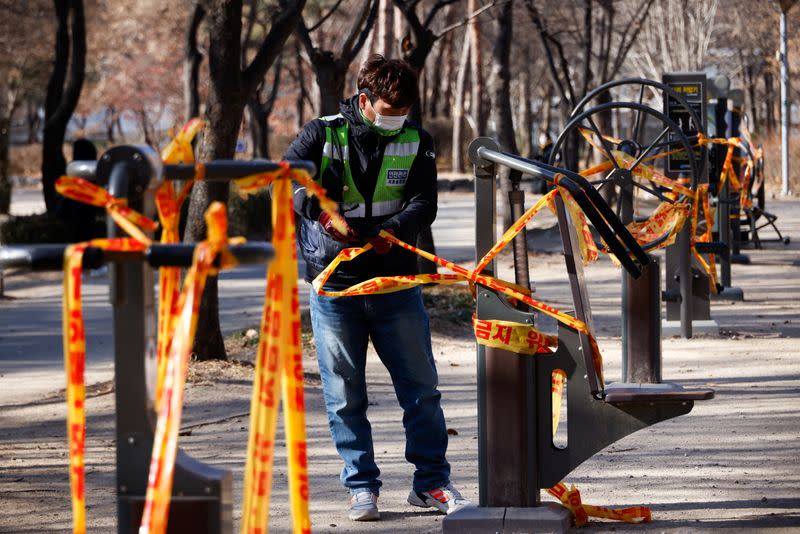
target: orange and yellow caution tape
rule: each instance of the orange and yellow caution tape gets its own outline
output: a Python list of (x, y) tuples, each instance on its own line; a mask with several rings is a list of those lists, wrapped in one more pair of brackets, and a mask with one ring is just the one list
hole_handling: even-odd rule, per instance
[[(179, 310), (181, 267), (163, 266), (159, 270), (159, 299), (157, 333), (157, 364), (155, 402), (156, 410), (160, 407), (164, 381), (166, 374), (167, 360), (175, 324)], [(171, 244), (180, 242), (179, 228), (181, 208), (193, 186), (194, 180), (187, 180), (177, 194), (171, 181), (165, 180), (156, 192), (155, 202), (162, 229), (160, 240), (161, 244)], [(204, 121), (197, 119), (193, 119), (186, 123), (178, 134), (162, 151), (161, 158), (165, 164), (194, 163), (192, 141), (204, 126)]]
[(266, 303), (262, 317), (251, 405), (247, 460), (245, 471), (244, 496), (241, 532), (248, 534), (265, 533), (267, 527), (278, 404), (283, 398), (283, 404), (288, 455), (289, 487), (293, 532), (300, 533), (310, 532), (309, 497), (302, 359), (295, 236), (295, 217), (292, 202), (292, 187), (290, 178), (298, 178), (302, 171), (291, 171), (285, 166), (261, 187), (273, 182), (273, 243), (275, 250), (275, 259), (270, 265), (268, 273)]
[(74, 534), (86, 533), (84, 454), (85, 456), (85, 387), (84, 378), (86, 341), (81, 299), (82, 267), (84, 253), (89, 246), (112, 251), (144, 251), (146, 244), (131, 238), (118, 238), (116, 239), (98, 239), (83, 243), (67, 246), (64, 256), (63, 304), (63, 348), (67, 383), (66, 390), (67, 412), (67, 432), (69, 448), (69, 472)]
[(171, 498), (174, 468), (177, 451), (177, 440), (181, 419), (185, 382), (200, 306), (200, 301), (207, 277), (219, 272), (213, 263), (219, 258), (221, 268), (229, 268), (235, 265), (235, 259), (227, 250), (227, 220), (224, 203), (213, 202), (205, 215), (208, 231), (208, 239), (196, 244), (192, 264), (187, 274), (179, 300), (179, 315), (172, 333), (173, 338), (167, 359), (166, 372), (156, 426), (143, 513), (139, 530), (140, 534), (161, 534), (166, 532), (167, 520)]
[(576, 527), (584, 526), (588, 521), (590, 517), (609, 519), (629, 523), (650, 522), (652, 518), (650, 508), (642, 506), (614, 509), (605, 507), (582, 504), (580, 493), (574, 485), (568, 486), (562, 482), (546, 491), (557, 498), (570, 510)]
[(140, 242), (149, 243), (150, 239), (145, 235), (144, 231), (154, 231), (158, 226), (156, 222), (132, 209), (128, 208), (125, 200), (116, 198), (102, 188), (82, 178), (71, 176), (62, 176), (55, 182), (56, 191), (64, 196), (83, 203), (105, 208), (114, 221), (129, 235)]

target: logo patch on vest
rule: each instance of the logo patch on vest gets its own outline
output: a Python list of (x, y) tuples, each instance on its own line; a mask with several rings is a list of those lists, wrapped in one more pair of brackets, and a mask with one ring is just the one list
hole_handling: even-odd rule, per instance
[(387, 171), (386, 186), (402, 186), (406, 183), (408, 176), (408, 170), (404, 169), (391, 169)]

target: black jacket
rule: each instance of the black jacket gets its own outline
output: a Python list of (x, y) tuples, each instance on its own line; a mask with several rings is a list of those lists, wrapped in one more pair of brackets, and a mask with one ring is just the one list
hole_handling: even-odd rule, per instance
[[(407, 121), (405, 126), (413, 126), (419, 130), (420, 146), (409, 173), (404, 192), (404, 206), (401, 212), (391, 216), (356, 218), (346, 217), (348, 223), (366, 241), (381, 229), (392, 229), (400, 239), (413, 245), (420, 230), (433, 222), (437, 209), (437, 175), (433, 142), (428, 133)], [(392, 138), (379, 135), (363, 122), (355, 96), (340, 103), (340, 112), (349, 123), (349, 158), (354, 181), (359, 191), (369, 203), (372, 199), (385, 147)], [(343, 248), (360, 244), (345, 245), (332, 239), (317, 221), (321, 211), (316, 199), (307, 197), (305, 189), (295, 185), (294, 198), (295, 210), (298, 214), (298, 241), (306, 266), (305, 279), (311, 282)], [(326, 288), (340, 289), (377, 276), (416, 274), (416, 255), (394, 245), (387, 254), (379, 255), (371, 250), (352, 261), (342, 263), (327, 282)], [(319, 170), (325, 138), (325, 125), (319, 118), (307, 123), (287, 150), (283, 159), (312, 160)], [(335, 200), (342, 199), (342, 166), (331, 164), (322, 179), (322, 185), (326, 188), (328, 196)]]

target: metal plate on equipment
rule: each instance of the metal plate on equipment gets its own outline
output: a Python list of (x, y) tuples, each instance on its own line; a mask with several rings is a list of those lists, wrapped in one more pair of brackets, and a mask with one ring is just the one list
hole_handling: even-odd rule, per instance
[[(695, 124), (689, 111), (680, 102), (668, 95), (665, 95), (664, 112), (672, 120), (679, 125), (687, 137), (697, 136), (698, 132), (705, 131), (706, 123), (706, 75), (702, 73), (669, 73), (663, 75), (662, 81), (677, 93), (683, 96), (686, 101), (703, 123), (699, 125)], [(667, 156), (667, 173), (674, 173), (687, 172), (691, 170), (689, 155), (684, 152), (678, 152)], [(694, 151), (694, 156), (698, 161), (702, 156), (701, 147), (697, 146)], [(674, 141), (674, 134), (670, 132), (670, 141)]]

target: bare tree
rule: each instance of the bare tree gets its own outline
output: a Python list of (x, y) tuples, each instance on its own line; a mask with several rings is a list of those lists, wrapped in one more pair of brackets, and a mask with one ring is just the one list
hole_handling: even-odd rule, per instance
[[(537, 31), (547, 62), (553, 85), (561, 97), (563, 115), (568, 114), (591, 86), (600, 85), (616, 77), (620, 72), (645, 23), (649, 20), (651, 8), (655, 0), (633, 0), (629, 8), (619, 18), (614, 3), (610, 0), (596, 1), (602, 10), (594, 11), (594, 0), (584, 0), (564, 3), (559, 9), (551, 9), (551, 4), (545, 5), (548, 9), (544, 10), (539, 7), (543, 2), (535, 0), (524, 0), (527, 11)], [(552, 27), (569, 26), (573, 31), (553, 31)], [(577, 26), (573, 23), (578, 19), (583, 23)]]
[[(511, 77), (510, 66), (510, 58), (513, 28), (513, 0), (503, 4), (498, 8), (499, 12), (494, 20), (495, 40), (491, 55), (492, 59), (488, 85), (491, 105), (491, 114), (497, 140), (502, 150), (514, 153), (518, 153), (513, 124), (513, 115), (511, 109), (510, 86)], [(500, 181), (501, 189), (506, 195), (510, 189), (507, 169), (500, 174)], [(506, 202), (502, 202), (504, 227), (509, 227), (512, 223), (510, 210)]]
[(395, 19), (394, 14), (395, 8), (391, 0), (379, 0), (379, 6), (376, 37), (375, 44), (373, 51), (386, 57), (392, 57), (395, 49)]
[[(236, 142), (246, 103), (262, 81), (267, 71), (277, 58), (285, 42), (300, 19), (305, 0), (281, 0), (272, 17), (272, 24), (249, 64), (241, 66), (242, 0), (204, 0), (202, 5), (206, 13), (206, 27), (208, 34), (209, 85), (206, 112), (208, 125), (200, 151), (200, 160), (229, 159), (234, 156)], [(217, 277), (209, 277), (202, 299), (193, 351), (199, 359), (225, 358), (226, 354), (219, 324)], [(184, 241), (197, 242), (206, 236), (204, 214), (212, 201), (228, 201), (229, 185), (225, 183), (199, 181), (192, 189)]]
[[(404, 16), (408, 30), (402, 39), (400, 48), (404, 59), (419, 73), (423, 72), (428, 57), (434, 45), (442, 36), (458, 27), (468, 23), (471, 19), (492, 6), (494, 2), (476, 11), (471, 13), (460, 22), (434, 32), (433, 26), (438, 14), (444, 8), (458, 0), (437, 0), (421, 21), (416, 11), (420, 0), (394, 0), (395, 4)], [(430, 228), (423, 229), (419, 234), (416, 245), (422, 249), (435, 253), (435, 246)], [(436, 273), (436, 265), (428, 260), (418, 257), (418, 270), (422, 273)], [(411, 119), (421, 124), (422, 120), (421, 106), (418, 102), (412, 108), (410, 115)]]
[(78, 101), (84, 81), (86, 52), (86, 35), (84, 13), (82, 0), (54, 0), (57, 25), (55, 44), (55, 59), (51, 76), (48, 84), (45, 105), (45, 119), (42, 152), (42, 184), (45, 203), (48, 213), (54, 213), (56, 209), (55, 181), (66, 171), (66, 160), (62, 150), (67, 126)]
[[(472, 17), (469, 21), (468, 25), (470, 38), (469, 42), (470, 50), (470, 74), (471, 78), (470, 91), (470, 104), (471, 120), (474, 136), (480, 136), (485, 134), (487, 117), (484, 102), (484, 96), (486, 93), (484, 85), (483, 68), (480, 21), (477, 17)], [(467, 7), (468, 13), (473, 13), (478, 10), (476, 0), (468, 0)]]
[(639, 37), (634, 44), (628, 58), (640, 76), (659, 80), (663, 72), (690, 71), (702, 70), (705, 64), (707, 53), (715, 31), (718, 0), (709, 0), (702, 2), (691, 2), (684, 0), (659, 0), (652, 3), (650, 16), (647, 23), (643, 25)]
[(471, 36), (469, 32), (465, 31), (464, 36), (457, 74), (454, 95), (455, 96), (452, 110), (453, 126), (452, 130), (451, 163), (451, 170), (454, 172), (464, 172), (464, 167), (463, 155), (464, 151), (463, 135), (466, 82), (470, 65), (469, 60), (471, 48), (470, 43)]
[(32, 0), (23, 4), (13, 2), (0, 2), (0, 214), (9, 213), (12, 186), (9, 176), (9, 154), (12, 117), (17, 110), (23, 110), (29, 143), (37, 142), (40, 119), (39, 112), (45, 96), (44, 87), (50, 74), (52, 61), (52, 50), (48, 38), (53, 34), (53, 26), (48, 16), (53, 4), (48, 0)]
[(344, 96), (345, 82), (349, 67), (363, 46), (377, 16), (378, 0), (362, 0), (359, 8), (353, 17), (348, 31), (344, 33), (344, 38), (338, 51), (322, 49), (314, 44), (311, 37), (312, 32), (319, 28), (339, 7), (342, 1), (338, 2), (314, 24), (309, 28), (302, 16), (296, 28), (296, 33), (305, 50), (308, 60), (315, 75), (318, 88), (318, 101), (316, 105), (317, 112), (322, 115), (334, 114), (338, 112), (339, 102)]
[(282, 75), (282, 61), (280, 55), (272, 68), (273, 74), (272, 81), (268, 84), (266, 78), (253, 94), (248, 102), (247, 108), (250, 116), (250, 126), (253, 143), (253, 156), (259, 158), (270, 159), (269, 139), (270, 135), (269, 118), (273, 110), (277, 97)]
[(205, 12), (203, 7), (199, 2), (195, 2), (185, 36), (184, 81), (184, 94), (185, 116), (186, 120), (199, 116), (200, 111), (199, 82), (199, 73), (203, 55), (198, 46), (198, 36), (199, 28), (205, 16)]

